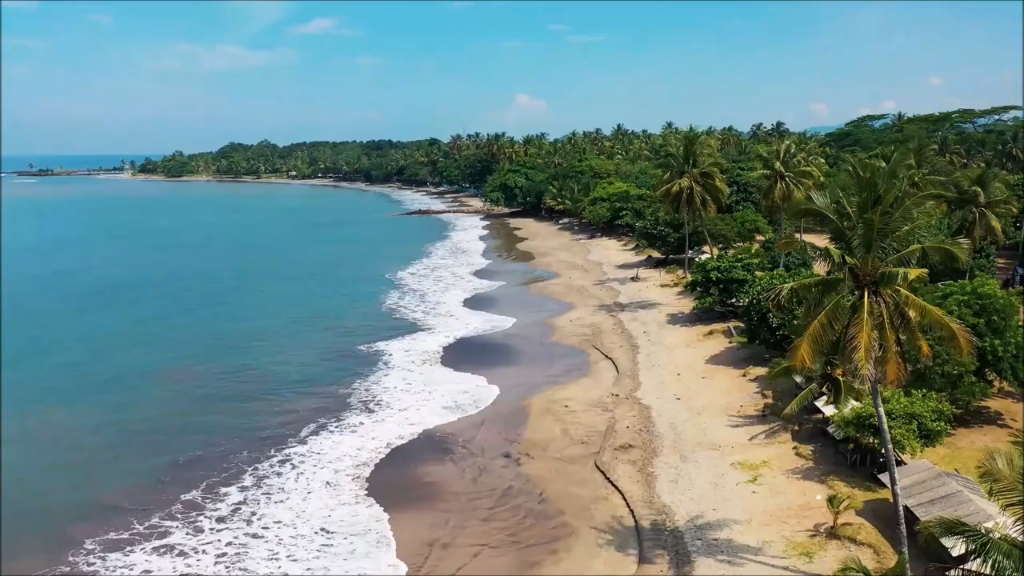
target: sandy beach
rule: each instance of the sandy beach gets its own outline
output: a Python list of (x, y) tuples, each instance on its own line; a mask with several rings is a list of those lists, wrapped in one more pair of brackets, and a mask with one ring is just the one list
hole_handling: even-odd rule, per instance
[[(656, 269), (648, 269), (626, 241), (597, 237), (549, 222), (514, 218), (510, 221), (525, 240), (520, 246), (536, 256), (535, 266), (558, 272), (558, 278), (531, 286), (533, 290), (571, 303), (574, 309), (552, 320), (556, 340), (588, 351), (592, 368), (586, 377), (545, 391), (527, 401), (529, 415), (521, 441), (521, 450), (531, 455), (521, 467), (559, 509), (573, 529), (560, 548), (535, 571), (543, 574), (603, 573), (783, 574), (832, 572), (840, 558), (854, 551), (870, 562), (873, 557), (888, 559), (887, 543), (864, 520), (889, 515), (882, 501), (851, 521), (864, 527), (866, 546), (816, 539), (814, 554), (803, 553), (809, 538), (829, 517), (821, 500), (833, 484), (849, 474), (805, 434), (782, 427), (775, 417), (760, 415), (773, 394), (764, 374), (765, 353), (756, 347), (729, 343), (724, 324), (707, 320), (692, 311), (693, 301)], [(640, 265), (639, 280), (632, 279)]]

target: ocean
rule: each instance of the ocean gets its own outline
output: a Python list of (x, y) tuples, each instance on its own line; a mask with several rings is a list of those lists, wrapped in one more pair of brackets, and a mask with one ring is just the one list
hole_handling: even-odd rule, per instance
[(147, 157), (157, 160), (161, 159), (165, 154), (148, 154), (144, 155), (134, 154), (118, 155), (109, 154), (105, 155), (32, 155), (4, 156), (0, 157), (0, 172), (4, 173), (30, 170), (29, 163), (33, 165), (33, 169), (48, 168), (56, 170), (62, 168), (68, 170), (80, 170), (100, 168), (106, 169), (119, 166), (122, 160), (129, 162), (134, 160), (139, 164)]
[(478, 411), (499, 394), (487, 379), (441, 366), (442, 350), (460, 338), (504, 330), (514, 319), (464, 307), (464, 300), (502, 285), (474, 274), (486, 265), (483, 218), (466, 215), (394, 218), (394, 212), (438, 205), (438, 200), (408, 192), (376, 193), (324, 186), (248, 183), (172, 182), (66, 177), (19, 180), (7, 176), (0, 185), (2, 224), (2, 480), (2, 571), (125, 573), (404, 573), (384, 510), (366, 494), (367, 477), (384, 454), (429, 428)]

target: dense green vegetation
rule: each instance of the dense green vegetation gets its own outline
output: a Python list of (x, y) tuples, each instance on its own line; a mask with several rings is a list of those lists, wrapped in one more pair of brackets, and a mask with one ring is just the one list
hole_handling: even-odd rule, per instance
[(771, 222), (777, 238), (800, 232), (801, 223), (789, 220), (785, 213), (791, 202), (810, 191), (842, 185), (845, 177), (840, 167), (847, 156), (869, 156), (881, 159), (907, 147), (915, 175), (913, 186), (922, 189), (940, 183), (951, 195), (947, 208), (935, 224), (935, 233), (966, 233), (977, 245), (989, 241), (1016, 245), (1020, 235), (1016, 221), (1024, 199), (1020, 165), (1024, 164), (1024, 139), (1016, 106), (909, 116), (904, 114), (865, 116), (823, 136), (792, 132), (780, 121), (768, 127), (758, 122), (745, 132), (733, 128), (681, 129), (668, 121), (659, 133), (629, 130), (620, 124), (607, 133), (600, 129), (570, 133), (554, 140), (544, 133), (515, 138), (503, 133), (454, 135), (448, 140), (340, 142), (305, 142), (280, 146), (265, 140), (253, 145), (231, 143), (216, 151), (192, 154), (175, 152), (157, 161), (147, 159), (136, 168), (141, 174), (312, 178), (319, 176), (374, 183), (438, 184), (480, 191), (491, 201), (532, 211), (581, 216), (601, 227), (638, 235), (644, 245), (666, 253), (680, 253), (709, 243), (730, 245), (737, 240), (721, 235), (724, 224), (713, 216), (751, 211)]
[(784, 123), (755, 124), (745, 131), (734, 128), (681, 129), (668, 121), (659, 132), (629, 130), (620, 124), (607, 133), (599, 129), (552, 138), (544, 133), (515, 138), (503, 133), (456, 135), (447, 140), (294, 143), (283, 147), (264, 141), (251, 145), (231, 143), (214, 152), (187, 155), (180, 152), (138, 165), (138, 173), (169, 176), (204, 175), (307, 178), (319, 176), (374, 183), (434, 184), (474, 191), (490, 202), (534, 214), (577, 218), (602, 231), (632, 237), (639, 248), (655, 250), (665, 258), (679, 256), (697, 307), (743, 320), (749, 340), (782, 354), (773, 372), (800, 374), (810, 385), (783, 414), (788, 416), (823, 392), (841, 407), (847, 398), (871, 399), (871, 404), (844, 413), (837, 422), (859, 443), (882, 448), (890, 475), (899, 539), (899, 565), (910, 565), (894, 451), (913, 454), (942, 442), (956, 418), (1003, 384), (1022, 389), (1021, 291), (1001, 291), (992, 279), (999, 253), (1024, 263), (1024, 130), (1019, 105), (915, 115), (866, 115), (822, 136), (791, 132)]

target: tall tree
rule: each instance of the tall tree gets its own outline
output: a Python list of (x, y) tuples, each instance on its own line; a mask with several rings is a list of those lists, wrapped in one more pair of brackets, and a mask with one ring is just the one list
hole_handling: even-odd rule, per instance
[[(803, 197), (822, 176), (817, 169), (805, 160), (792, 139), (775, 140), (771, 147), (762, 151), (759, 157), (761, 169), (756, 173), (766, 181), (762, 194), (762, 204), (773, 217), (780, 236), (783, 229), (786, 211), (794, 201)], [(780, 255), (779, 268), (783, 266), (784, 255)]]
[(727, 195), (727, 186), (722, 171), (722, 165), (713, 139), (691, 128), (678, 135), (667, 139), (659, 153), (656, 165), (662, 174), (659, 192), (670, 212), (684, 221), (685, 239), (684, 274), (689, 274), (690, 231), (694, 223), (700, 223), (710, 252), (714, 253), (704, 223), (707, 216), (714, 214), (724, 207)]
[(838, 350), (837, 364), (843, 366), (845, 375), (870, 389), (888, 470), (899, 537), (899, 555), (904, 566), (909, 565), (908, 540), (894, 452), (880, 392), (881, 387), (899, 385), (906, 377), (906, 351), (912, 346), (921, 357), (930, 357), (931, 351), (922, 331), (933, 331), (959, 355), (968, 355), (974, 342), (969, 331), (958, 322), (911, 292), (910, 282), (927, 277), (927, 269), (913, 267), (923, 254), (939, 261), (964, 262), (968, 243), (962, 240), (922, 244), (913, 243), (919, 229), (929, 223), (922, 217), (942, 197), (937, 193), (909, 191), (900, 164), (886, 165), (875, 159), (851, 160), (847, 168), (849, 187), (825, 192), (814, 191), (796, 208), (795, 215), (809, 219), (823, 231), (830, 242), (824, 248), (793, 240), (780, 241), (780, 249), (788, 249), (802, 243), (826, 269), (826, 275), (794, 282), (778, 287), (773, 296), (781, 299), (793, 290), (805, 304), (805, 328), (790, 348), (788, 360), (796, 370), (810, 370)]
[(1014, 206), (1014, 199), (1007, 189), (1008, 178), (1006, 174), (999, 169), (980, 166), (968, 168), (960, 172), (951, 184), (952, 192), (947, 201), (948, 207), (956, 222), (956, 232), (963, 235), (975, 245), (984, 239), (1001, 242), (1003, 237), (999, 217), (1012, 213)]

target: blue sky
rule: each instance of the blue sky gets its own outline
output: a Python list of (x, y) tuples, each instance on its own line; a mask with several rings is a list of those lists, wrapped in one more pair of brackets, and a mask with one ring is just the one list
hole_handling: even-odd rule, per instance
[(4, 154), (147, 153), (212, 150), (227, 142), (330, 140), (441, 137), (464, 131), (548, 132), (556, 137), (573, 129), (610, 128), (619, 121), (633, 129), (657, 129), (666, 119), (681, 124), (746, 126), (781, 119), (794, 128), (839, 124), (866, 111), (911, 113), (1022, 102), (1022, 2), (722, 2), (534, 2), (31, 2), (3, 0), (0, 24), (2, 149)]

